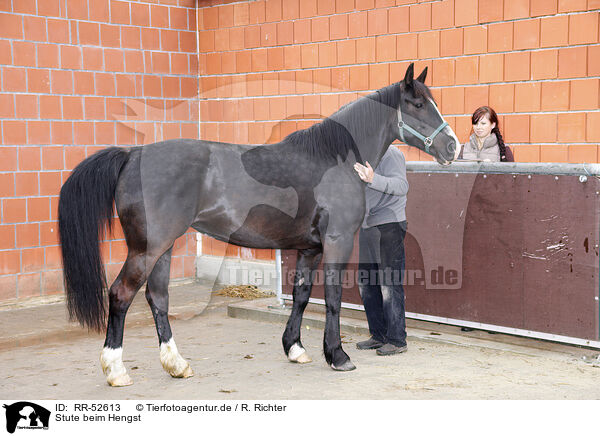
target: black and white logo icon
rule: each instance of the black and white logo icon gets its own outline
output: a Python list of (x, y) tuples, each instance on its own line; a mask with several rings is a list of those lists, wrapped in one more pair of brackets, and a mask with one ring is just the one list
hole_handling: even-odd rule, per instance
[(10, 434), (14, 433), (16, 429), (48, 429), (50, 416), (51, 412), (45, 408), (34, 403), (22, 401), (24, 402), (17, 402), (10, 405), (2, 405), (6, 410), (6, 429)]

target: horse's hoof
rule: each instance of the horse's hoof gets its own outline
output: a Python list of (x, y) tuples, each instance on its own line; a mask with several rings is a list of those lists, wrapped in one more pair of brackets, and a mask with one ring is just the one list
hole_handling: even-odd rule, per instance
[(293, 344), (288, 353), (288, 358), (291, 362), (298, 363), (302, 364), (312, 362), (312, 359), (309, 357), (304, 348), (303, 348), (297, 344)]
[(121, 387), (128, 386), (133, 384), (133, 382), (129, 375), (126, 373), (118, 376), (114, 378), (111, 378), (107, 379), (108, 384), (113, 387)]
[(165, 371), (174, 378), (187, 378), (193, 376), (193, 372), (190, 367), (189, 363), (180, 355), (173, 339), (172, 338), (166, 343), (162, 343), (160, 346), (160, 361)]
[(312, 359), (308, 356), (309, 355), (305, 352), (297, 358), (296, 362), (301, 364), (308, 363), (312, 362)]
[(190, 366), (185, 360), (179, 362), (178, 361), (179, 365), (168, 367), (163, 364), (163, 367), (167, 372), (170, 375), (174, 378), (188, 378), (194, 375), (193, 371)]
[(337, 366), (332, 363), (331, 366), (332, 369), (338, 371), (351, 371), (357, 368), (356, 367), (353, 363), (352, 363), (350, 359), (349, 359), (341, 365)]
[(312, 360), (305, 351), (301, 355), (295, 358), (288, 357), (288, 358), (291, 362), (296, 363), (303, 364), (312, 362)]
[(187, 367), (181, 372), (177, 374), (171, 374), (172, 377), (177, 378), (188, 378), (194, 376), (194, 372), (193, 371), (189, 365), (187, 365)]

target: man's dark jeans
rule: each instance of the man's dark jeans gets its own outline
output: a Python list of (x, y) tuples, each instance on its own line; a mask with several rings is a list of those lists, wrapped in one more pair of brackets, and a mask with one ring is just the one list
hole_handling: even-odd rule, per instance
[(359, 264), (359, 289), (367, 317), (370, 332), (373, 337), (382, 342), (402, 346), (406, 345), (405, 298), (402, 283), (405, 265), (404, 239), (407, 227), (406, 221), (378, 225), (370, 228), (361, 228), (359, 236), (360, 257)]

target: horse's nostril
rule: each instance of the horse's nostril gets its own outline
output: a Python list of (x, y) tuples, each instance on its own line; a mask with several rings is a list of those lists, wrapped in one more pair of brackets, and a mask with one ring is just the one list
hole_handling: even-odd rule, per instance
[(449, 153), (453, 154), (455, 152), (456, 148), (456, 144), (453, 140), (452, 142), (448, 143), (447, 149)]

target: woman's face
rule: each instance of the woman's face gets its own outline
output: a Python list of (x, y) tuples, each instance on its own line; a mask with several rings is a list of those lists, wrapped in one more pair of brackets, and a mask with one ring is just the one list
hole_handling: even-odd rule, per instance
[(490, 122), (489, 118), (489, 114), (486, 114), (481, 117), (477, 123), (473, 125), (473, 129), (475, 134), (478, 138), (485, 138), (490, 135), (491, 131), (495, 128), (496, 124)]

